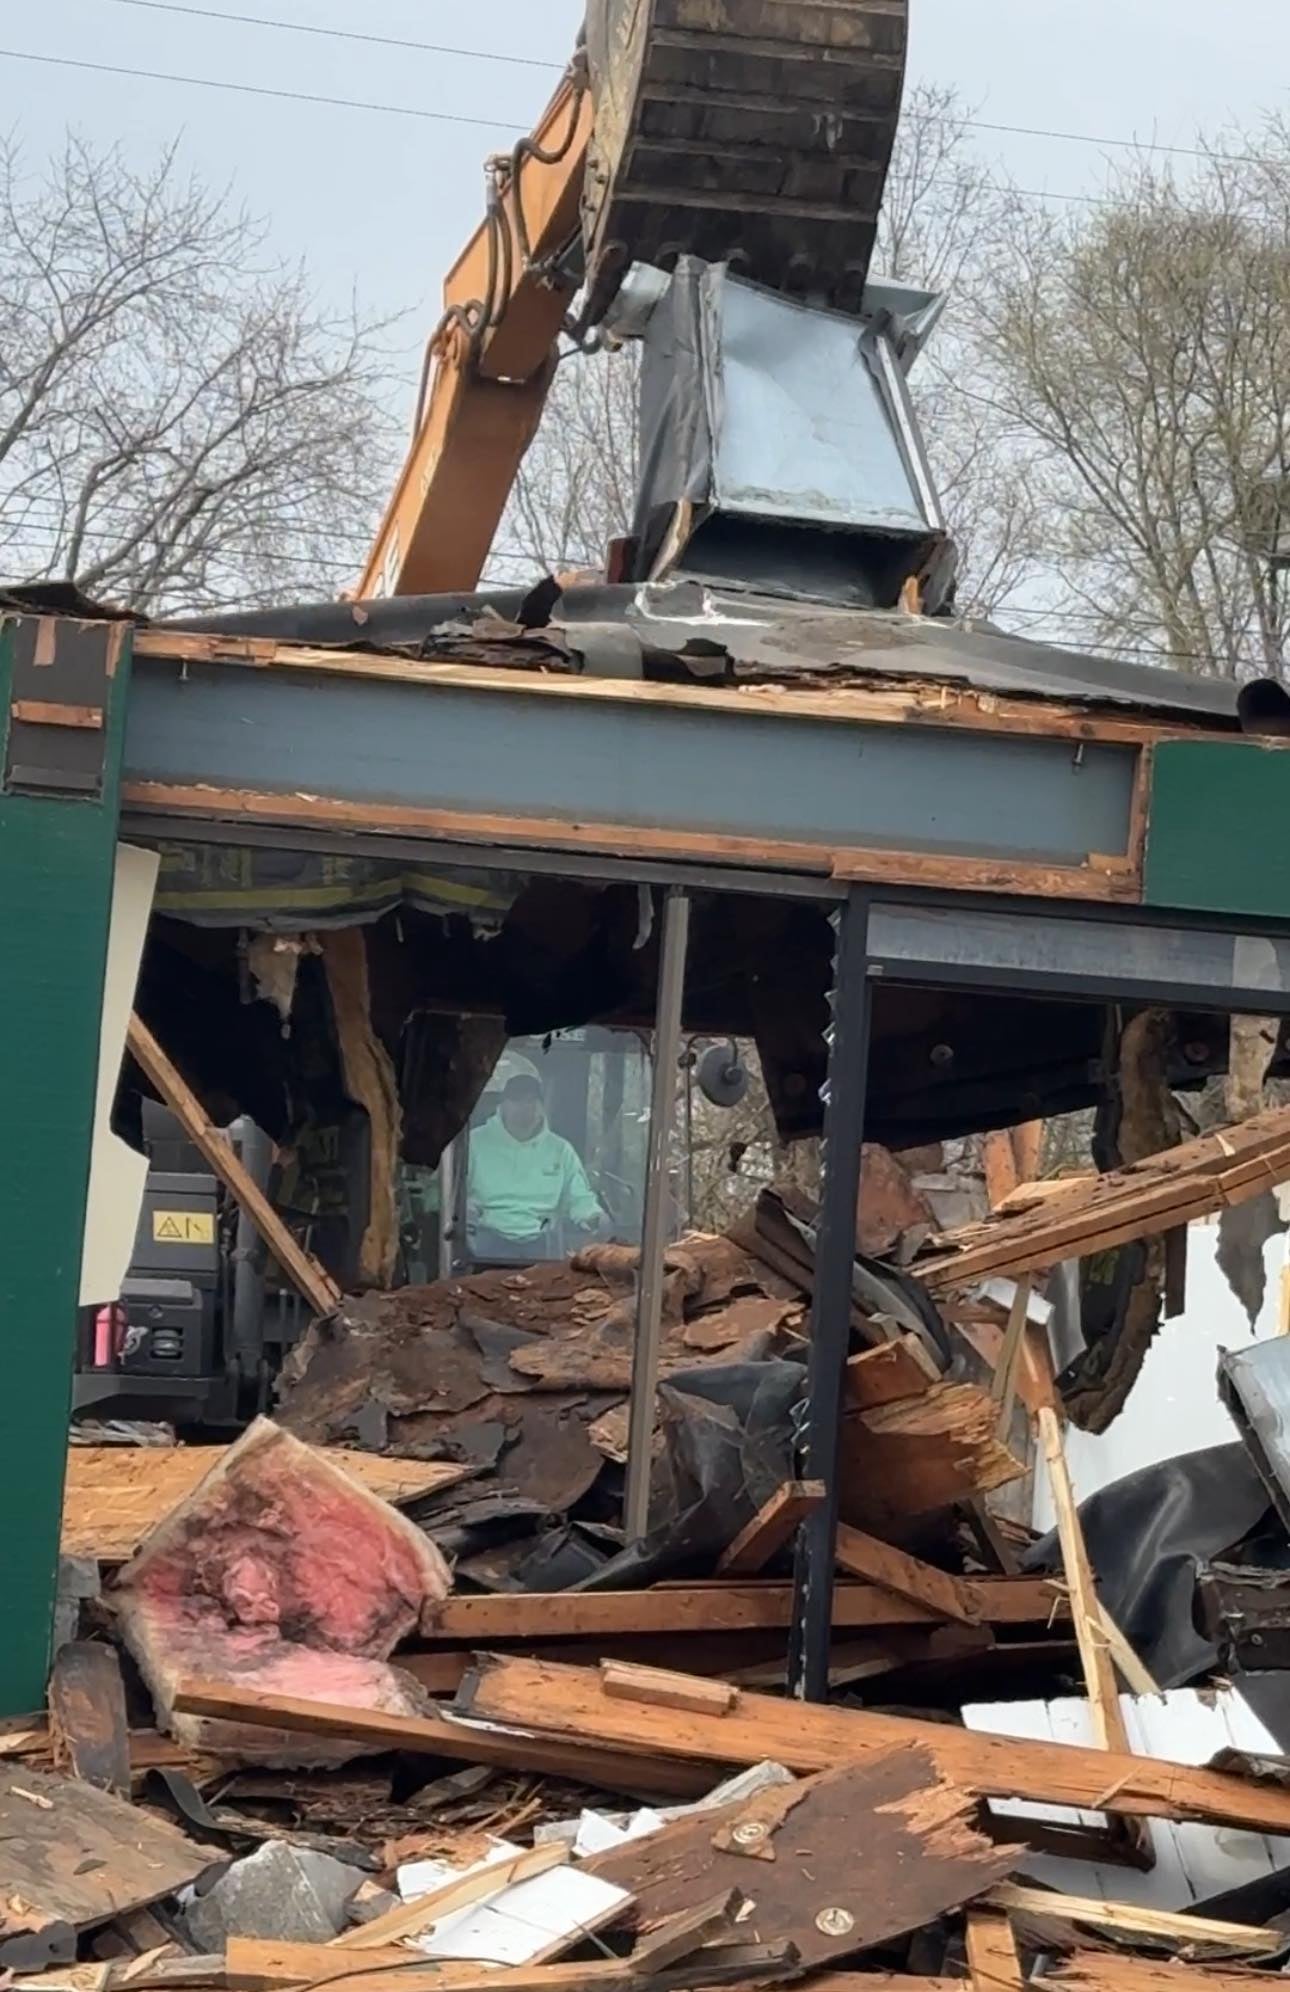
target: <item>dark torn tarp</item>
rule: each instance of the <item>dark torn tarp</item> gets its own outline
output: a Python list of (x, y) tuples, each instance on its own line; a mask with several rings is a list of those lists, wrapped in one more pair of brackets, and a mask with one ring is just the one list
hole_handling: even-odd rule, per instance
[(659, 1392), (662, 1447), (654, 1467), (651, 1502), (654, 1523), (648, 1535), (603, 1565), (581, 1588), (621, 1589), (648, 1584), (661, 1578), (706, 1568), (782, 1485), (794, 1478), (801, 1412), (806, 1390), (806, 1369), (803, 1363), (780, 1360), (699, 1368), (676, 1375)]
[[(1185, 1685), (1214, 1667), (1218, 1646), (1202, 1627), (1196, 1594), (1201, 1570), (1212, 1561), (1248, 1561), (1261, 1566), (1290, 1561), (1290, 1545), (1272, 1510), (1266, 1487), (1241, 1444), (1208, 1448), (1140, 1470), (1103, 1489), (1081, 1505), (1080, 1514), (1101, 1601), (1157, 1682), (1164, 1688)], [(1055, 1533), (1036, 1544), (1025, 1560), (1032, 1570), (1060, 1569), (1060, 1549)]]
[[(1099, 658), (1009, 635), (988, 623), (829, 606), (685, 580), (645, 585), (580, 584), (565, 589), (552, 606), (547, 634), (589, 674), (623, 675), (625, 635), (638, 652), (638, 675), (745, 683), (770, 682), (827, 686), (933, 681), (985, 692), (1167, 713), (1236, 731), (1245, 722), (1253, 732), (1285, 722), (1275, 699), (1266, 713), (1245, 687), (1240, 710), (1236, 685), (1154, 666)], [(437, 634), (491, 608), (503, 616), (521, 614), (527, 591), (509, 591), (503, 595), (410, 597), (356, 604), (326, 603), (158, 625), (288, 641), (426, 653)], [(527, 632), (511, 646), (517, 667), (543, 668)]]

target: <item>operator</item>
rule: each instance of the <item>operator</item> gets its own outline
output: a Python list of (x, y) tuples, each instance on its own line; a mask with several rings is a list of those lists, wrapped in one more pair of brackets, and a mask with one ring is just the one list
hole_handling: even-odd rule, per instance
[(559, 1232), (566, 1224), (578, 1233), (608, 1235), (610, 1220), (592, 1188), (583, 1164), (572, 1144), (548, 1127), (541, 1081), (535, 1074), (518, 1073), (505, 1084), (498, 1112), (470, 1136), (467, 1194), (468, 1227), (472, 1252), (481, 1259), (536, 1260), (550, 1257), (563, 1248)]

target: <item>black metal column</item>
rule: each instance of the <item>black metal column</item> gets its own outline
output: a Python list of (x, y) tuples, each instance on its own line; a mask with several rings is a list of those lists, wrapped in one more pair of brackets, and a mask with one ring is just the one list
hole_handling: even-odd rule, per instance
[(624, 1520), (627, 1542), (639, 1541), (648, 1533), (652, 1466), (652, 1448), (662, 1333), (664, 1263), (672, 1198), (671, 1168), (673, 1155), (691, 905), (687, 891), (673, 886), (665, 892), (655, 1018), (653, 1083), (631, 1387)]
[(838, 1507), (838, 1475), (845, 1372), (850, 1346), (850, 1324), (869, 1051), (871, 1006), (868, 970), (868, 897), (856, 889), (833, 918), (837, 933), (825, 1105), (822, 1194), (816, 1248), (803, 1476), (824, 1482), (828, 1496), (799, 1531), (790, 1661), (790, 1689), (800, 1699), (824, 1701), (828, 1694)]

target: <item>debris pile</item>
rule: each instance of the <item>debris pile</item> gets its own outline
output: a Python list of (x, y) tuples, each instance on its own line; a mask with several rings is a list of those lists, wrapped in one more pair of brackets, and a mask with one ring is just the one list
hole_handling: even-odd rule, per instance
[[(821, 1992), (1019, 1992), (1028, 1984), (1101, 1992), (1250, 1992), (1290, 1956), (1290, 1771), (1281, 1669), (1290, 1661), (1290, 1474), (1277, 1407), (1290, 1390), (1290, 1337), (1223, 1363), (1242, 1438), (1074, 1503), (1041, 1279), (1060, 1258), (1176, 1225), (1290, 1172), (1290, 1117), (1266, 1117), (1113, 1177), (1021, 1194), (983, 1223), (945, 1234), (891, 1182), (896, 1218), (856, 1263), (845, 1395), (828, 1706), (786, 1698), (795, 1538), (831, 1492), (805, 1475), (800, 1443), (815, 1246), (814, 1213), (792, 1192), (768, 1192), (731, 1237), (688, 1239), (669, 1252), (651, 1536), (626, 1544), (620, 1510), (637, 1259), (621, 1248), (347, 1303), (313, 1330), (292, 1364), (279, 1412), (230, 1448), (73, 1451), (64, 1534), (79, 1574), (80, 1634), (57, 1653), (46, 1714), (0, 1731), (0, 1966), (7, 1988), (371, 1992), (661, 1992), (800, 1983)], [(1034, 1539), (1018, 1496), (1041, 1467), (1058, 1522), (1051, 1541)]]

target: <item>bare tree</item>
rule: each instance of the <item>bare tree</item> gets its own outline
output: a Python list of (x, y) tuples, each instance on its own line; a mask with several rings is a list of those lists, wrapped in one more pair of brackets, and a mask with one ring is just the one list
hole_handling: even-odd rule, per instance
[(983, 302), (981, 399), (1010, 432), (1042, 502), (1058, 615), (1081, 640), (1214, 676), (1283, 671), (1288, 612), (1285, 592), (1266, 559), (1270, 522), (1290, 494), (1290, 127), (1277, 120), (1256, 135), (1214, 144), (1198, 169), (1183, 182), (1151, 160), (1133, 160), (1113, 174), (1103, 203), (1065, 216), (1039, 212), (1017, 227), (992, 300)]
[[(951, 293), (948, 319), (915, 374), (916, 395), (962, 566), (961, 604), (969, 613), (994, 613), (1022, 587), (1034, 569), (1039, 512), (1026, 486), (1025, 469), (1006, 448), (999, 421), (987, 403), (964, 393), (962, 383), (970, 376), (976, 295), (1011, 228), (1016, 202), (1006, 187), (996, 184), (972, 143), (969, 110), (953, 91), (920, 84), (911, 91), (900, 127), (883, 209), (875, 269), (892, 280)], [(636, 422), (637, 352), (630, 344), (618, 352), (563, 357), (541, 427), (520, 474), (491, 564), (500, 579), (565, 566), (599, 566), (608, 540), (630, 530), (638, 455)]]
[(600, 567), (609, 541), (630, 532), (637, 479), (638, 452), (637, 389), (639, 373), (639, 349), (632, 345), (596, 353), (568, 352), (561, 357), (539, 431), (521, 467), (494, 554), (493, 566), (503, 572), (551, 571), (564, 567)]
[(183, 175), (173, 148), (144, 172), (73, 137), (43, 177), (28, 174), (12, 144), (0, 146), (0, 571), (12, 580), (56, 577), (140, 610), (209, 608), (232, 601), (259, 604), (338, 589), (360, 566), (363, 542), (396, 461), (381, 398), (383, 367), (376, 328), (319, 306), (302, 271), (277, 264), (265, 253), (264, 229), (228, 200)]

